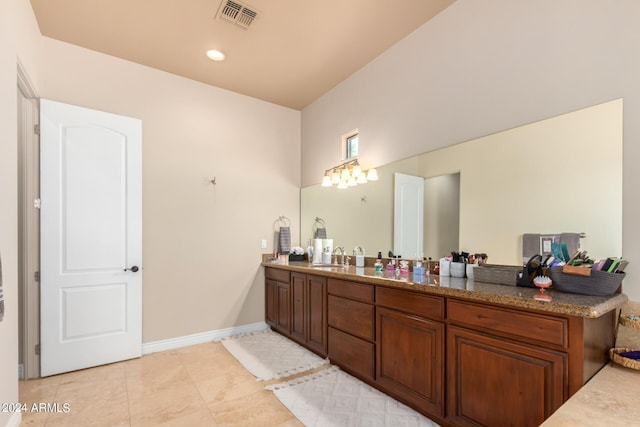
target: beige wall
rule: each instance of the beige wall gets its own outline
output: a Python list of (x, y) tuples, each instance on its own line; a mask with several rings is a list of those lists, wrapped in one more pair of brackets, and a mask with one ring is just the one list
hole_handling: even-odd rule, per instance
[(302, 114), (302, 187), (319, 183), (325, 169), (339, 163), (339, 136), (350, 129), (359, 128), (361, 165), (367, 168), (476, 138), (619, 98), (624, 98), (623, 225), (623, 256), (631, 260), (623, 289), (633, 300), (640, 300), (640, 224), (636, 220), (640, 215), (640, 202), (632, 183), (640, 181), (640, 169), (634, 164), (640, 157), (640, 106), (640, 56), (636, 55), (640, 31), (635, 18), (640, 15), (640, 2), (629, 0), (610, 2), (599, 0), (573, 1), (546, 0), (531, 2), (458, 0), (447, 9), (305, 109)]
[[(138, 118), (143, 122), (143, 343), (263, 321), (264, 317), (263, 281), (260, 268), (260, 239), (268, 239), (272, 251), (273, 221), (282, 214), (292, 219), (293, 240), (298, 241), (300, 112), (260, 101), (51, 39), (43, 38), (43, 73), (41, 97)], [(214, 186), (209, 182), (214, 176), (218, 184)]]
[[(0, 402), (18, 402), (18, 385), (17, 376), (18, 354), (18, 294), (17, 281), (18, 277), (17, 212), (17, 84), (16, 78), (18, 57), (32, 79), (32, 83), (37, 87), (38, 73), (37, 45), (39, 40), (39, 32), (28, 1), (18, 0), (3, 0), (0, 15), (0, 254), (2, 258), (3, 283), (6, 309), (4, 320), (0, 324)], [(0, 427), (17, 421), (17, 417), (12, 414), (0, 411)]]

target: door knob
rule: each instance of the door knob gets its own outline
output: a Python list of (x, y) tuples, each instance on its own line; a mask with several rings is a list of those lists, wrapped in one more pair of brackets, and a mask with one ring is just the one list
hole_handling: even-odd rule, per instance
[(132, 273), (138, 272), (139, 268), (138, 266), (133, 266), (130, 268), (125, 268), (124, 271), (129, 271), (134, 272)]

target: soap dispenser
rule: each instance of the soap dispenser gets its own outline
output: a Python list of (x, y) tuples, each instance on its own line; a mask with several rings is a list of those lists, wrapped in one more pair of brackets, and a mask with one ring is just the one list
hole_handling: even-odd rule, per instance
[(377, 259), (374, 265), (375, 271), (377, 272), (381, 272), (383, 269), (382, 256), (381, 251), (378, 251)]
[(365, 250), (358, 246), (353, 250), (353, 255), (355, 256), (356, 260), (356, 267), (365, 267)]

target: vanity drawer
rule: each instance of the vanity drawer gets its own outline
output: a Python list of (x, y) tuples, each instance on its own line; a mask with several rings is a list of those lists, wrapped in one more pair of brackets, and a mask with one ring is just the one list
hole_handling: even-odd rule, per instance
[(336, 364), (356, 375), (369, 380), (373, 380), (375, 375), (375, 347), (373, 343), (355, 337), (333, 328), (329, 326), (328, 331), (328, 356), (332, 363)]
[(290, 272), (286, 270), (281, 270), (281, 269), (265, 267), (265, 278), (269, 279), (284, 283), (290, 283)]
[(464, 323), (474, 327), (510, 334), (515, 336), (561, 346), (566, 348), (568, 344), (567, 332), (568, 328), (567, 319), (519, 311), (514, 311), (449, 299), (447, 308), (449, 321)]
[(375, 330), (374, 326), (375, 316), (374, 306), (372, 305), (332, 295), (328, 295), (328, 325), (341, 330), (355, 336), (372, 341), (375, 339)]
[(398, 290), (381, 287), (376, 287), (376, 303), (377, 305), (420, 316), (444, 318), (444, 299), (441, 297), (428, 296), (417, 293)]
[(328, 293), (334, 295), (340, 296), (356, 300), (367, 302), (374, 302), (374, 290), (373, 286), (369, 285), (356, 283), (334, 279), (328, 279)]

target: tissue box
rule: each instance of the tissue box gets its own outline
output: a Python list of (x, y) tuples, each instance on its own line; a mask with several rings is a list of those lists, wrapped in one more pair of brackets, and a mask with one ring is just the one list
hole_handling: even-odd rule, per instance
[(302, 255), (291, 254), (289, 256), (289, 261), (304, 261), (306, 257), (303, 253)]

